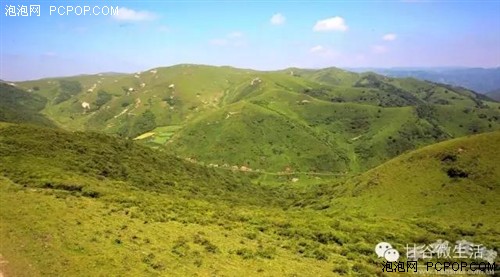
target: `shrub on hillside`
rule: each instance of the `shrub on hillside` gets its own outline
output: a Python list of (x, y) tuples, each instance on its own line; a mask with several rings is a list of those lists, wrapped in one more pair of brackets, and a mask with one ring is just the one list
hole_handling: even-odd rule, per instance
[(129, 132), (129, 137), (136, 137), (139, 135), (152, 130), (156, 127), (156, 117), (154, 113), (149, 110), (146, 110), (146, 111), (137, 117), (132, 126), (130, 131)]
[(215, 253), (218, 251), (218, 247), (212, 243), (210, 241), (199, 234), (196, 234), (194, 237), (193, 242), (200, 245), (204, 246), (205, 250), (210, 253)]
[(244, 259), (250, 259), (254, 257), (254, 252), (247, 248), (241, 248), (237, 250), (236, 249), (236, 254)]
[(97, 96), (97, 98), (94, 103), (96, 107), (97, 106), (99, 108), (108, 102), (112, 99), (112, 95), (107, 92), (103, 90), (99, 90)]
[(174, 255), (175, 254), (180, 257), (183, 257), (187, 255), (190, 249), (188, 242), (184, 237), (180, 236), (174, 243), (174, 244), (171, 251)]
[(82, 87), (80, 83), (81, 82), (69, 80), (60, 80), (59, 83), (59, 93), (54, 100), (54, 104), (58, 104), (65, 101), (69, 99), (73, 96), (81, 92), (82, 91)]

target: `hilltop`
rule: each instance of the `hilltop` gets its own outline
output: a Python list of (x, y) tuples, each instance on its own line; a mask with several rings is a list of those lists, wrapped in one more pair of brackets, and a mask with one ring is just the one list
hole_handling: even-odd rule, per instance
[(183, 64), (174, 66), (158, 68), (132, 74), (109, 75), (101, 74), (39, 80), (15, 83), (18, 87), (47, 100), (41, 113), (63, 129), (70, 130), (102, 132), (136, 140), (154, 148), (164, 150), (199, 163), (220, 167), (272, 172), (328, 172), (339, 174), (350, 172), (362, 172), (404, 152), (450, 138), (500, 129), (500, 103), (467, 89), (409, 78), (398, 79), (371, 73), (355, 73), (335, 68), (312, 70), (293, 68), (277, 71), (259, 71), (226, 67)]

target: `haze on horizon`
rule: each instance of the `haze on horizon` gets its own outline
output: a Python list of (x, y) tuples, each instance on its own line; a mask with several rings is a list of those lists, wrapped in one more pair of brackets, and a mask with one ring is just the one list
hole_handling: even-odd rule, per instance
[[(145, 1), (74, 1), (63, 5), (119, 6), (119, 14), (112, 16), (49, 15), (49, 7), (62, 2), (42, 1), (40, 17), (8, 17), (4, 10), (0, 16), (1, 39), (0, 58), (0, 79), (13, 81), (104, 72), (134, 72), (156, 67), (185, 63), (224, 65), (262, 70), (272, 70), (290, 67), (317, 68), (336, 66), (345, 68), (368, 67), (499, 67), (500, 61), (500, 1), (462, 2), (405, 1), (367, 2), (269, 2), (247, 1), (230, 2), (210, 1), (169, 2)], [(2, 1), (2, 7), (20, 4), (16, 1)]]

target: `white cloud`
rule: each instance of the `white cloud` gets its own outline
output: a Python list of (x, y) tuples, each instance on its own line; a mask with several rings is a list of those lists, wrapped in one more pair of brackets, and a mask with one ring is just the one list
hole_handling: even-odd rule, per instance
[(276, 25), (281, 25), (285, 23), (286, 19), (281, 13), (277, 13), (273, 15), (270, 20), (271, 24)]
[(383, 40), (388, 41), (394, 41), (397, 37), (397, 35), (393, 33), (387, 33), (389, 34), (385, 34), (382, 38)]
[(388, 48), (386, 46), (380, 45), (373, 45), (372, 48), (372, 52), (376, 54), (382, 54), (388, 52)]
[(117, 14), (113, 15), (114, 20), (125, 21), (148, 21), (156, 19), (157, 17), (155, 14), (147, 11), (137, 11), (123, 7), (121, 7), (120, 9), (119, 7)]
[(338, 16), (334, 16), (336, 17), (333, 17), (322, 20), (317, 21), (313, 28), (313, 31), (317, 32), (334, 31), (347, 31), (348, 27), (345, 22), (344, 18)]
[(316, 53), (324, 51), (325, 49), (322, 45), (319, 45), (312, 47), (310, 50), (311, 53)]

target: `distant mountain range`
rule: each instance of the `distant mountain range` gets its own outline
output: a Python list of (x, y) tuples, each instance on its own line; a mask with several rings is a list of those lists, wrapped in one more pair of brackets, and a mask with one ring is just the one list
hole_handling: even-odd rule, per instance
[(357, 72), (363, 72), (370, 71), (392, 77), (409, 77), (463, 87), (482, 93), (486, 93), (500, 89), (500, 67), (494, 68), (474, 68), (451, 67), (447, 68), (360, 68), (348, 69)]

